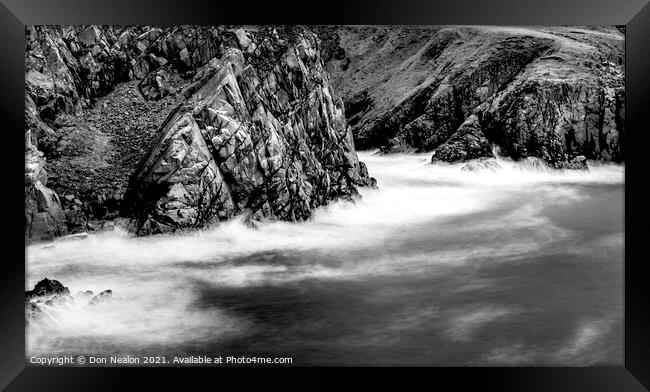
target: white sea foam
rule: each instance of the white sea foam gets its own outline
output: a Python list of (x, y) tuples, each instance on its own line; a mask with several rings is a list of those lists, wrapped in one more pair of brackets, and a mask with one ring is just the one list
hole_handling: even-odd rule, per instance
[[(50, 318), (30, 324), (28, 338), (30, 348), (37, 351), (65, 350), (74, 338), (93, 337), (112, 342), (130, 342), (135, 345), (171, 344), (212, 339), (216, 336), (247, 332), (248, 321), (217, 310), (198, 310), (194, 304), (196, 298), (193, 283), (199, 281), (214, 287), (241, 287), (288, 283), (308, 279), (335, 280), (361, 280), (379, 276), (430, 274), (472, 264), (506, 262), (524, 255), (542, 254), (552, 244), (571, 240), (575, 234), (553, 223), (542, 212), (546, 207), (581, 201), (590, 195), (578, 185), (623, 183), (623, 166), (590, 164), (590, 172), (539, 170), (499, 158), (500, 170), (471, 172), (461, 170), (462, 164), (429, 164), (429, 154), (379, 156), (370, 152), (361, 152), (359, 158), (367, 163), (370, 175), (377, 178), (379, 190), (362, 189), (363, 198), (355, 203), (343, 202), (333, 203), (316, 211), (312, 220), (300, 223), (272, 222), (253, 230), (235, 219), (210, 229), (179, 235), (163, 235), (138, 238), (120, 230), (88, 235), (86, 239), (56, 241), (31, 245), (27, 250), (28, 289), (44, 276), (61, 281), (74, 292), (81, 290), (99, 291), (111, 288), (120, 301), (93, 307), (80, 300), (73, 305), (52, 310)], [(457, 318), (458, 323), (471, 325), (460, 329), (460, 340), (470, 338), (478, 325), (494, 314), (507, 318), (506, 312), (498, 311)], [(420, 237), (431, 237), (436, 241), (411, 247), (410, 243)], [(606, 239), (613, 244), (620, 244), (621, 236), (614, 234)], [(287, 253), (293, 261), (273, 257)]]

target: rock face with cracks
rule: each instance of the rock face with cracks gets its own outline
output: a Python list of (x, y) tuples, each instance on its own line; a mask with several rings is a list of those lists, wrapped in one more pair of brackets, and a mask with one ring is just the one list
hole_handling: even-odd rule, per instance
[[(126, 198), (127, 214), (135, 217), (135, 230), (139, 233), (166, 232), (188, 227), (197, 227), (227, 219), (244, 211), (249, 219), (303, 220), (310, 217), (313, 209), (335, 198), (349, 198), (357, 194), (356, 186), (372, 185), (364, 165), (357, 159), (351, 132), (346, 123), (342, 106), (334, 100), (330, 84), (319, 55), (317, 38), (307, 30), (300, 30), (283, 45), (279, 45), (279, 38), (259, 32), (250, 34), (240, 29), (237, 36), (243, 49), (230, 48), (199, 70), (190, 86), (184, 93), (187, 99), (178, 108), (165, 125), (149, 156), (133, 177)], [(267, 48), (258, 53), (250, 48)]]
[(44, 239), (70, 232), (90, 230), (103, 224), (93, 220), (123, 217), (131, 221), (130, 227), (140, 234), (174, 231), (181, 228), (202, 227), (244, 213), (248, 219), (306, 220), (314, 209), (337, 198), (349, 199), (358, 195), (357, 186), (374, 186), (363, 163), (358, 161), (341, 100), (336, 97), (321, 59), (319, 38), (308, 29), (299, 27), (156, 26), (31, 26), (26, 29), (26, 219), (25, 240)]

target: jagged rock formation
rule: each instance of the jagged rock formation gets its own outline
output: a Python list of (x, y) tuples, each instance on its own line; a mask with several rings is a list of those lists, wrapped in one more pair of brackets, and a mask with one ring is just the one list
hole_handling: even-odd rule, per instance
[[(26, 29), (26, 137), (29, 141), (26, 156), (26, 240), (100, 227), (104, 219), (112, 220), (121, 214), (135, 218), (135, 228), (141, 233), (173, 230), (178, 227), (194, 227), (227, 218), (247, 209), (256, 217), (290, 220), (306, 219), (313, 208), (334, 198), (355, 196), (356, 186), (372, 185), (364, 165), (358, 161), (340, 102), (336, 102), (319, 54), (319, 41), (305, 28), (238, 28), (197, 26), (159, 27), (139, 26), (35, 26)], [(161, 169), (175, 167), (163, 176)], [(44, 170), (46, 158), (50, 181)]]
[(522, 28), (469, 26), (457, 27), (424, 27), (352, 26), (348, 27), (319, 27), (326, 42), (327, 66), (333, 76), (334, 88), (342, 91), (347, 110), (346, 115), (355, 135), (357, 146), (362, 148), (379, 147), (384, 151), (433, 151), (433, 159), (449, 161), (465, 160), (492, 155), (487, 145), (496, 144), (504, 155), (517, 159), (532, 156), (540, 157), (553, 167), (572, 166), (578, 156), (607, 161), (623, 161), (622, 147), (624, 135), (624, 34), (616, 27), (556, 27)]
[(371, 185), (365, 166), (357, 160), (351, 132), (346, 123), (342, 107), (333, 100), (329, 81), (320, 59), (317, 38), (308, 31), (299, 29), (293, 37), (273, 35), (270, 31), (247, 32), (238, 29), (239, 48), (230, 48), (198, 71), (192, 83), (183, 93), (187, 100), (180, 105), (164, 127), (148, 158), (136, 172), (125, 200), (128, 215), (136, 217), (135, 227), (139, 233), (166, 232), (181, 228), (201, 226), (229, 218), (245, 210), (254, 219), (304, 220), (310, 216), (312, 210), (334, 198), (355, 196), (357, 185)]

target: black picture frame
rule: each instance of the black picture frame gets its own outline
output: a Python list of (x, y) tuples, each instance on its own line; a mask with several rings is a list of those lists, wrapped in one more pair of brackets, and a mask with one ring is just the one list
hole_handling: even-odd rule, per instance
[[(138, 377), (145, 375), (147, 384), (180, 382), (187, 388), (190, 381), (205, 377), (221, 383), (224, 378), (236, 378), (240, 388), (260, 381), (266, 386), (275, 383), (291, 384), (295, 368), (265, 369), (262, 377), (242, 376), (242, 368), (208, 368), (198, 369), (78, 368), (25, 367), (25, 338), (23, 295), (25, 283), (24, 241), (21, 236), (23, 217), (21, 192), (23, 153), (17, 146), (24, 141), (24, 26), (35, 24), (363, 24), (409, 24), (430, 25), (471, 24), (517, 25), (626, 25), (626, 63), (625, 274), (625, 367), (548, 368), (426, 368), (417, 375), (434, 387), (451, 382), (455, 390), (470, 386), (486, 390), (567, 391), (650, 391), (650, 290), (647, 258), (644, 251), (645, 233), (643, 229), (648, 218), (646, 157), (650, 127), (650, 7), (647, 0), (545, 0), (462, 0), (430, 1), (406, 0), (297, 2), (286, 1), (264, 2), (141, 0), (94, 1), (90, 0), (0, 0), (0, 100), (4, 163), (7, 167), (3, 172), (3, 244), (5, 249), (0, 266), (0, 389), (15, 390), (127, 390)], [(390, 371), (378, 372), (369, 377), (363, 369), (354, 375), (381, 382), (392, 380), (403, 386), (404, 376), (395, 379)], [(322, 374), (308, 382), (318, 382), (319, 386), (338, 381)], [(192, 376), (179, 377), (177, 371), (192, 371)]]

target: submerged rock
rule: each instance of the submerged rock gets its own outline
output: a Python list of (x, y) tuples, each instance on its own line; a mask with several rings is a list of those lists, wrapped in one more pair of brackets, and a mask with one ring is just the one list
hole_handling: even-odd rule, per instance
[(549, 166), (545, 161), (540, 158), (534, 157), (528, 157), (516, 162), (520, 165), (518, 167), (525, 169), (540, 171), (545, 171), (549, 170)]
[(85, 290), (87, 291), (80, 291), (77, 293), (77, 297), (88, 298), (92, 297), (93, 295), (93, 291), (89, 290)]
[(548, 163), (542, 159), (537, 157), (527, 157), (516, 161), (518, 168), (524, 170), (547, 171), (556, 169), (565, 170), (584, 170), (588, 171), (589, 169), (586, 158), (583, 156), (576, 156), (574, 157), (570, 157), (565, 161), (561, 161)]
[[(54, 306), (67, 305), (71, 305), (75, 302), (75, 298), (70, 295), (70, 290), (59, 281), (44, 278), (36, 284), (33, 290), (25, 291), (25, 317), (27, 322), (37, 319), (47, 314), (47, 309)], [(88, 305), (96, 305), (114, 300), (113, 294), (112, 290), (108, 289), (94, 296), (92, 291), (88, 290), (84, 291), (79, 291), (76, 295), (76, 301), (82, 300), (88, 301)]]
[(462, 166), (460, 170), (464, 171), (472, 172), (488, 170), (492, 172), (498, 172), (502, 167), (494, 160), (482, 160), (470, 162)]
[(112, 290), (108, 289), (99, 293), (99, 294), (92, 298), (92, 300), (88, 303), (92, 305), (102, 303), (107, 301), (111, 301), (115, 298), (113, 298)]

